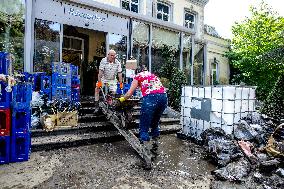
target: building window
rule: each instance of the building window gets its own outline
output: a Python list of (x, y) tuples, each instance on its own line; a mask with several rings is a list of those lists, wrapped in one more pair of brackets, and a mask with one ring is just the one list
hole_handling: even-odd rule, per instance
[(138, 13), (139, 11), (139, 0), (122, 0), (122, 8), (130, 11)]
[(167, 4), (160, 2), (158, 2), (157, 5), (157, 19), (160, 19), (166, 21), (170, 21), (171, 6)]
[(218, 63), (215, 57), (214, 60), (211, 64), (211, 85), (218, 85), (219, 83), (218, 68)]
[(185, 18), (184, 22), (184, 26), (187, 28), (193, 29), (195, 24), (195, 15), (191, 13), (186, 11), (184, 17)]

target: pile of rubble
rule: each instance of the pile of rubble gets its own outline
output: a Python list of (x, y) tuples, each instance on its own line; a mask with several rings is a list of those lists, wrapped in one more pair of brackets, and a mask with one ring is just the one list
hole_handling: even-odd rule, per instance
[[(251, 188), (284, 188), (284, 123), (280, 124), (269, 118), (254, 112), (234, 126), (234, 131), (232, 135), (228, 135), (220, 128), (211, 128), (206, 130), (201, 134), (207, 153), (207, 158), (219, 166), (212, 174), (215, 176), (216, 180), (223, 181), (231, 181), (235, 183), (250, 183)], [(214, 188), (221, 188), (218, 185)]]

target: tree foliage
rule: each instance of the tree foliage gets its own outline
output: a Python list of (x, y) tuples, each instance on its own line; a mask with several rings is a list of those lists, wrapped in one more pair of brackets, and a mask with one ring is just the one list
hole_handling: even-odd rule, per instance
[(280, 49), (284, 44), (284, 18), (279, 16), (266, 4), (263, 1), (258, 8), (254, 7), (250, 7), (251, 17), (244, 20), (244, 21), (234, 24), (232, 28), (233, 37), (231, 50), (227, 55), (233, 67), (233, 76), (231, 82), (238, 83), (242, 81), (249, 85), (254, 85), (258, 87), (257, 89), (258, 99), (264, 100), (276, 81), (280, 74), (281, 70), (284, 70), (283, 57), (280, 56), (281, 51), (276, 51), (276, 49)]
[(265, 102), (263, 108), (262, 106), (261, 112), (279, 121), (284, 118), (284, 108), (283, 110), (284, 104), (284, 72), (282, 72), (269, 95)]

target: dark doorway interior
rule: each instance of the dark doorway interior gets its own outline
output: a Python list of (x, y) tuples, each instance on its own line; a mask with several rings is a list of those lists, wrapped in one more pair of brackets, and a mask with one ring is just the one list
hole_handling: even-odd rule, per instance
[(96, 31), (77, 27), (64, 25), (64, 29), (63, 34), (64, 35), (63, 39), (62, 58), (63, 62), (71, 63), (75, 65), (79, 66), (81, 83), (81, 95), (94, 95), (95, 84), (97, 80), (98, 68), (99, 63), (105, 55), (105, 38), (106, 34), (103, 32)]

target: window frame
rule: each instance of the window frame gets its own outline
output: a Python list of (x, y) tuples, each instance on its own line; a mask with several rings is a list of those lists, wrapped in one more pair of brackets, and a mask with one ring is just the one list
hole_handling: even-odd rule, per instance
[[(140, 13), (140, 0), (136, 0), (139, 2), (137, 3), (132, 1), (134, 0), (121, 0), (121, 4), (120, 2), (121, 6), (121, 8), (125, 10), (127, 10), (135, 13)], [(137, 5), (137, 12), (132, 11), (131, 9), (132, 5), (131, 7), (132, 4)], [(128, 9), (124, 9), (123, 5), (123, 1), (124, 2), (129, 4), (129, 10)]]
[[(193, 11), (191, 11), (187, 9), (184, 10), (183, 18), (184, 16), (183, 22), (184, 22), (183, 26), (190, 29), (195, 30), (196, 28), (197, 17), (197, 13)], [(193, 15), (194, 20), (192, 24), (193, 24), (193, 27), (191, 28), (186, 26), (186, 17), (185, 19), (186, 15), (186, 14), (190, 14)]]
[[(211, 66), (210, 76), (211, 78), (211, 85), (214, 85), (216, 81), (217, 82), (219, 83), (219, 64), (216, 58), (215, 57), (213, 61), (212, 61), (210, 66)], [(214, 80), (214, 71), (216, 75), (216, 80)], [(215, 69), (213, 69), (213, 65), (216, 65)]]
[[(156, 6), (155, 15), (156, 19), (157, 19), (167, 22), (171, 22), (172, 20), (172, 15), (173, 5), (171, 3), (163, 1), (157, 1)], [(168, 17), (168, 20), (164, 20), (163, 17), (164, 13), (165, 14), (163, 11), (162, 15), (162, 19), (159, 19), (158, 17), (158, 13), (161, 11), (158, 11), (158, 4), (161, 4), (168, 7), (169, 11), (168, 15), (167, 13)]]

